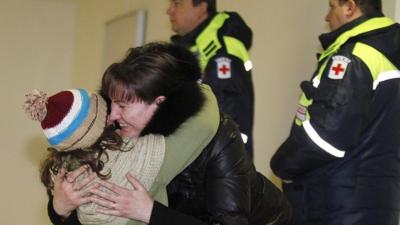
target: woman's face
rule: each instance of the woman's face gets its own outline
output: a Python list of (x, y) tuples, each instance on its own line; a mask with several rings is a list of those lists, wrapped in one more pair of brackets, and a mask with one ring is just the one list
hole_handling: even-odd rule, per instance
[(123, 137), (138, 137), (152, 117), (158, 108), (158, 103), (157, 105), (156, 100), (151, 103), (147, 103), (143, 101), (137, 101), (130, 102), (112, 99), (111, 110), (109, 117), (110, 122), (118, 122), (121, 129), (119, 134)]

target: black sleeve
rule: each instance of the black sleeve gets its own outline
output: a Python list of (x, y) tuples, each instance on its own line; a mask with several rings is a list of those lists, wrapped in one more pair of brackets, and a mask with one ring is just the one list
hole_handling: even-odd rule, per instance
[(55, 212), (52, 202), (52, 198), (50, 198), (48, 204), (48, 213), (50, 221), (55, 225), (81, 225), (81, 224), (78, 219), (76, 210), (74, 210), (68, 218), (64, 219)]
[(250, 173), (254, 170), (253, 165), (246, 151), (237, 126), (231, 119), (225, 119), (221, 124), (222, 128), (218, 132), (216, 136), (218, 138), (212, 147), (210, 158), (207, 163), (205, 189), (206, 187), (206, 199), (207, 209), (210, 214), (209, 221), (218, 221), (219, 224), (230, 225), (249, 225), (248, 217), (251, 211), (251, 178)]
[[(245, 106), (239, 106), (240, 100), (246, 92), (250, 81), (250, 76), (248, 72), (246, 72), (242, 61), (236, 57), (227, 54), (223, 55), (220, 54), (211, 58), (206, 67), (203, 82), (211, 87), (216, 96), (221, 113), (222, 112), (226, 113), (232, 117), (236, 122), (241, 117), (240, 113), (242, 109), (240, 108)], [(248, 79), (249, 81), (245, 80)]]
[(150, 219), (149, 225), (206, 225), (205, 223), (200, 220), (190, 216), (186, 215), (175, 210), (167, 207), (156, 201), (154, 201), (154, 204), (152, 212)]

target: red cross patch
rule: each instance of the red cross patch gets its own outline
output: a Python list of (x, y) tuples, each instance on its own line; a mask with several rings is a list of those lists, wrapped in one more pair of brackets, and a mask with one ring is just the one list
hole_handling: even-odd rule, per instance
[(227, 79), (231, 78), (231, 59), (225, 57), (222, 57), (215, 59), (216, 64), (217, 62), (217, 75), (219, 79)]
[(344, 76), (347, 68), (347, 66), (351, 61), (351, 60), (344, 56), (338, 55), (332, 57), (333, 61), (329, 70), (329, 72), (328, 77), (332, 79), (343, 79)]

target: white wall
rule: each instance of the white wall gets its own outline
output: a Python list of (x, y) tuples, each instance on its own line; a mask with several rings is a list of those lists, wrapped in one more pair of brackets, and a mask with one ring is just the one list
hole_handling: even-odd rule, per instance
[(60, 1), (26, 0), (2, 0), (0, 10), (0, 26), (1, 30), (0, 41), (0, 66), (1, 70), (0, 81), (1, 123), (0, 129), (1, 141), (0, 174), (1, 180), (0, 203), (0, 224), (9, 225), (44, 225), (49, 224), (46, 213), (46, 207), (47, 197), (44, 189), (39, 181), (38, 165), (46, 150), (39, 123), (30, 121), (21, 108), (24, 98), (24, 94), (29, 90), (37, 88), (51, 92), (70, 86), (75, 28), (75, 8), (72, 4)]
[(396, 14), (397, 8), (396, 10), (396, 5), (398, 5), (398, 0), (382, 0), (383, 4), (383, 11), (385, 15), (385, 16), (389, 17), (393, 19), (396, 19)]
[(99, 82), (103, 72), (102, 64), (103, 44), (105, 33), (105, 23), (121, 15), (143, 8), (149, 9), (148, 16), (148, 24), (146, 38), (147, 41), (155, 41), (166, 40), (169, 34), (168, 21), (164, 14), (167, 2), (169, 1), (151, 0), (115, 0), (111, 1), (107, 0), (87, 0), (83, 1), (76, 1), (78, 5), (77, 25), (77, 29), (75, 54), (73, 83), (81, 85), (95, 89), (99, 87)]
[(395, 3), (395, 17), (394, 17), (397, 22), (400, 22), (400, 0), (396, 0)]

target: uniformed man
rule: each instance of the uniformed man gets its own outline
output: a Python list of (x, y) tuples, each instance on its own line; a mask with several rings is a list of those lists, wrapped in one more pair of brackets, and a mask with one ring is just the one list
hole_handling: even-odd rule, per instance
[(318, 60), (318, 66), (310, 82), (301, 83), (302, 94), (294, 122), (289, 136), (272, 158), (271, 166), (276, 175), (284, 180), (284, 190), (294, 208), (295, 225), (398, 225), (400, 217), (400, 63), (400, 25), (382, 14), (380, 0), (329, 0), (329, 10), (326, 19), (332, 32), (319, 36), (324, 50)]
[(172, 29), (177, 34), (171, 37), (172, 42), (190, 49), (198, 58), (203, 74), (203, 82), (210, 85), (217, 98), (220, 110), (228, 114), (237, 122), (247, 149), (250, 155), (253, 156), (253, 133), (254, 101), (254, 95), (251, 71), (252, 65), (248, 52), (252, 43), (252, 31), (238, 14), (233, 12), (216, 12), (216, 0), (170, 0), (170, 5), (167, 12), (170, 18)]

